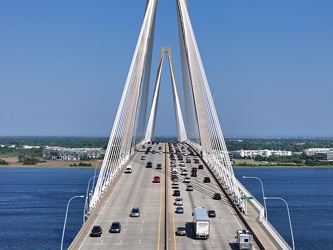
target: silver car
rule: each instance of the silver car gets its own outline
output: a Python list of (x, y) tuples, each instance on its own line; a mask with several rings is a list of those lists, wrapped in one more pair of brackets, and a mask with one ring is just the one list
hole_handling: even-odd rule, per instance
[(175, 198), (175, 200), (174, 204), (180, 206), (184, 205), (183, 204), (183, 199), (181, 198)]
[(178, 227), (176, 231), (176, 235), (182, 236), (186, 236), (186, 228), (184, 227)]
[(132, 209), (130, 215), (130, 217), (140, 217), (140, 209), (136, 207), (135, 207), (133, 208)]
[(193, 185), (188, 184), (186, 190), (187, 191), (193, 191)]
[(185, 177), (183, 182), (186, 183), (190, 183), (190, 177)]

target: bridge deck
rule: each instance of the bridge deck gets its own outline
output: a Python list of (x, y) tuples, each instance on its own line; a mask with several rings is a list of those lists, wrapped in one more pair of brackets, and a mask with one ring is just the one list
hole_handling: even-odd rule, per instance
[[(198, 171), (197, 177), (191, 177), (191, 183), (194, 187), (194, 191), (186, 191), (186, 185), (183, 181), (184, 176), (178, 174), (179, 180), (179, 188), (181, 196), (184, 200), (184, 214), (175, 214), (174, 196), (170, 176), (170, 162), (166, 144), (161, 145), (163, 150), (158, 150), (158, 145), (152, 145), (157, 154), (145, 154), (143, 150), (136, 153), (130, 163), (133, 169), (133, 174), (119, 174), (78, 234), (72, 243), (69, 249), (127, 249), (132, 247), (138, 249), (238, 249), (235, 237), (237, 229), (245, 229), (244, 223), (228, 200), (220, 190), (219, 186), (206, 168)], [(209, 240), (196, 240), (194, 236), (192, 211), (194, 207), (205, 207), (216, 211), (216, 218), (211, 218), (210, 235)], [(244, 218), (259, 239), (259, 244), (254, 243), (254, 249), (280, 249), (256, 220), (259, 214), (252, 206), (248, 206), (247, 214)], [(89, 237), (90, 230), (94, 224), (101, 224), (104, 233), (98, 238)], [(110, 225), (114, 221), (120, 221), (122, 225), (122, 231), (118, 234), (108, 232)], [(130, 209), (135, 206), (140, 207), (141, 216), (137, 218), (129, 217)], [(176, 236), (175, 231), (177, 226), (185, 226), (187, 230), (187, 236)], [(215, 192), (219, 192), (223, 195), (221, 200), (213, 200), (212, 197)], [(186, 164), (190, 176), (191, 168), (199, 165), (193, 163), (193, 155), (191, 164)], [(153, 176), (161, 176), (161, 183), (152, 183)], [(212, 183), (203, 183), (204, 176), (211, 176)], [(152, 168), (146, 168), (146, 161), (150, 161), (154, 164)], [(157, 162), (162, 164), (162, 170), (156, 169)], [(141, 156), (145, 156), (147, 160), (141, 160)], [(176, 166), (179, 170), (179, 160)]]

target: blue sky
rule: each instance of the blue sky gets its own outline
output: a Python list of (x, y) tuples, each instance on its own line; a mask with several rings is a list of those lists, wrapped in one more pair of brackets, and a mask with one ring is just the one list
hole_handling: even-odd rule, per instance
[[(146, 0), (120, 1), (101, 0), (97, 1), (75, 0), (69, 1), (19, 0), (0, 0), (0, 135), (108, 136), (111, 130), (142, 23)], [(284, 136), (333, 136), (333, 0), (283, 0), (275, 1), (253, 0), (214, 0), (210, 1), (188, 0), (191, 20), (224, 135), (229, 136)], [(178, 84), (181, 89), (181, 78), (177, 22), (175, 1), (159, 0), (157, 14), (151, 79), (155, 80), (161, 46), (172, 46)], [(157, 118), (156, 135), (176, 135), (169, 69), (165, 62)]]

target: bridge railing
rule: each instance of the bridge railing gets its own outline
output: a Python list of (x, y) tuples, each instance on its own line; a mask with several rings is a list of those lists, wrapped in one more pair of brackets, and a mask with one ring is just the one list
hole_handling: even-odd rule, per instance
[(197, 153), (199, 152), (202, 154), (201, 157), (221, 185), (226, 189), (228, 194), (231, 198), (234, 203), (238, 208), (241, 212), (244, 208), (244, 204), (241, 197), (236, 181), (227, 151), (223, 151), (215, 149), (209, 154), (203, 150), (201, 145), (196, 142), (189, 140), (185, 142), (194, 149)]
[[(289, 245), (284, 239), (268, 221), (264, 219), (264, 208), (261, 204), (257, 199), (251, 199), (247, 201), (259, 212), (259, 220), (262, 224), (262, 225), (267, 231), (274, 239), (283, 249), (290, 250), (292, 249)], [(237, 183), (239, 188), (244, 195), (248, 196), (252, 196), (250, 192), (237, 180)]]
[[(283, 238), (276, 230), (264, 217), (264, 208), (261, 204), (257, 199), (251, 199), (247, 201), (251, 204), (251, 205), (259, 214), (258, 219), (259, 219), (258, 223), (262, 225), (262, 226), (270, 235), (283, 250), (290, 250), (292, 249), (289, 245)], [(234, 179), (236, 180), (236, 185), (238, 190), (241, 195), (249, 196), (253, 196), (252, 195), (235, 177)], [(199, 144), (191, 142), (192, 141), (187, 141), (187, 142), (192, 148), (198, 152), (201, 152), (202, 148)], [(205, 152), (202, 152), (203, 154), (203, 160), (207, 161), (207, 157), (204, 156)], [(205, 162), (209, 165), (210, 165), (209, 162)], [(219, 176), (215, 176), (219, 179), (220, 179)], [(211, 172), (215, 175), (214, 171)], [(244, 209), (244, 205), (243, 203), (243, 207)]]
[[(259, 214), (259, 218), (260, 222), (262, 222), (264, 217), (264, 208), (258, 200), (254, 197), (254, 199), (249, 200), (252, 204), (255, 209), (256, 209)], [(253, 195), (237, 180), (237, 184), (242, 194), (243, 195), (249, 197)]]

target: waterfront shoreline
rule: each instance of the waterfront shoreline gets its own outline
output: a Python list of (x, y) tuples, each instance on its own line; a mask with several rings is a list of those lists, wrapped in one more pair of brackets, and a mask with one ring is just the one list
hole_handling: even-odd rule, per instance
[[(99, 167), (100, 169), (101, 161), (101, 160), (78, 161), (64, 161), (48, 160), (45, 162), (41, 162), (36, 165), (23, 165), (22, 163), (18, 163), (18, 161), (17, 157), (11, 157), (7, 158), (0, 158), (4, 160), (10, 164), (8, 165), (0, 165), (0, 168), (85, 168), (83, 169)], [(333, 170), (333, 166), (324, 165), (320, 166), (292, 166), (270, 165), (233, 165), (233, 168), (272, 168), (270, 169), (280, 168), (332, 168)], [(87, 164), (91, 163), (91, 166), (78, 166), (80, 162)], [(76, 164), (77, 166), (73, 166)]]
[[(0, 158), (0, 159), (4, 160), (10, 164), (8, 165), (0, 165), (0, 168), (85, 168), (83, 169), (91, 168), (95, 168), (96, 166), (100, 167), (101, 163), (100, 160), (79, 161), (64, 161), (48, 160), (45, 162), (40, 162), (35, 165), (23, 165), (23, 163), (19, 163), (17, 157), (10, 157), (6, 158)], [(80, 162), (86, 164), (91, 164), (91, 166), (78, 166)], [(42, 159), (41, 159), (39, 160), (44, 160)], [(76, 164), (76, 166), (73, 165)]]

